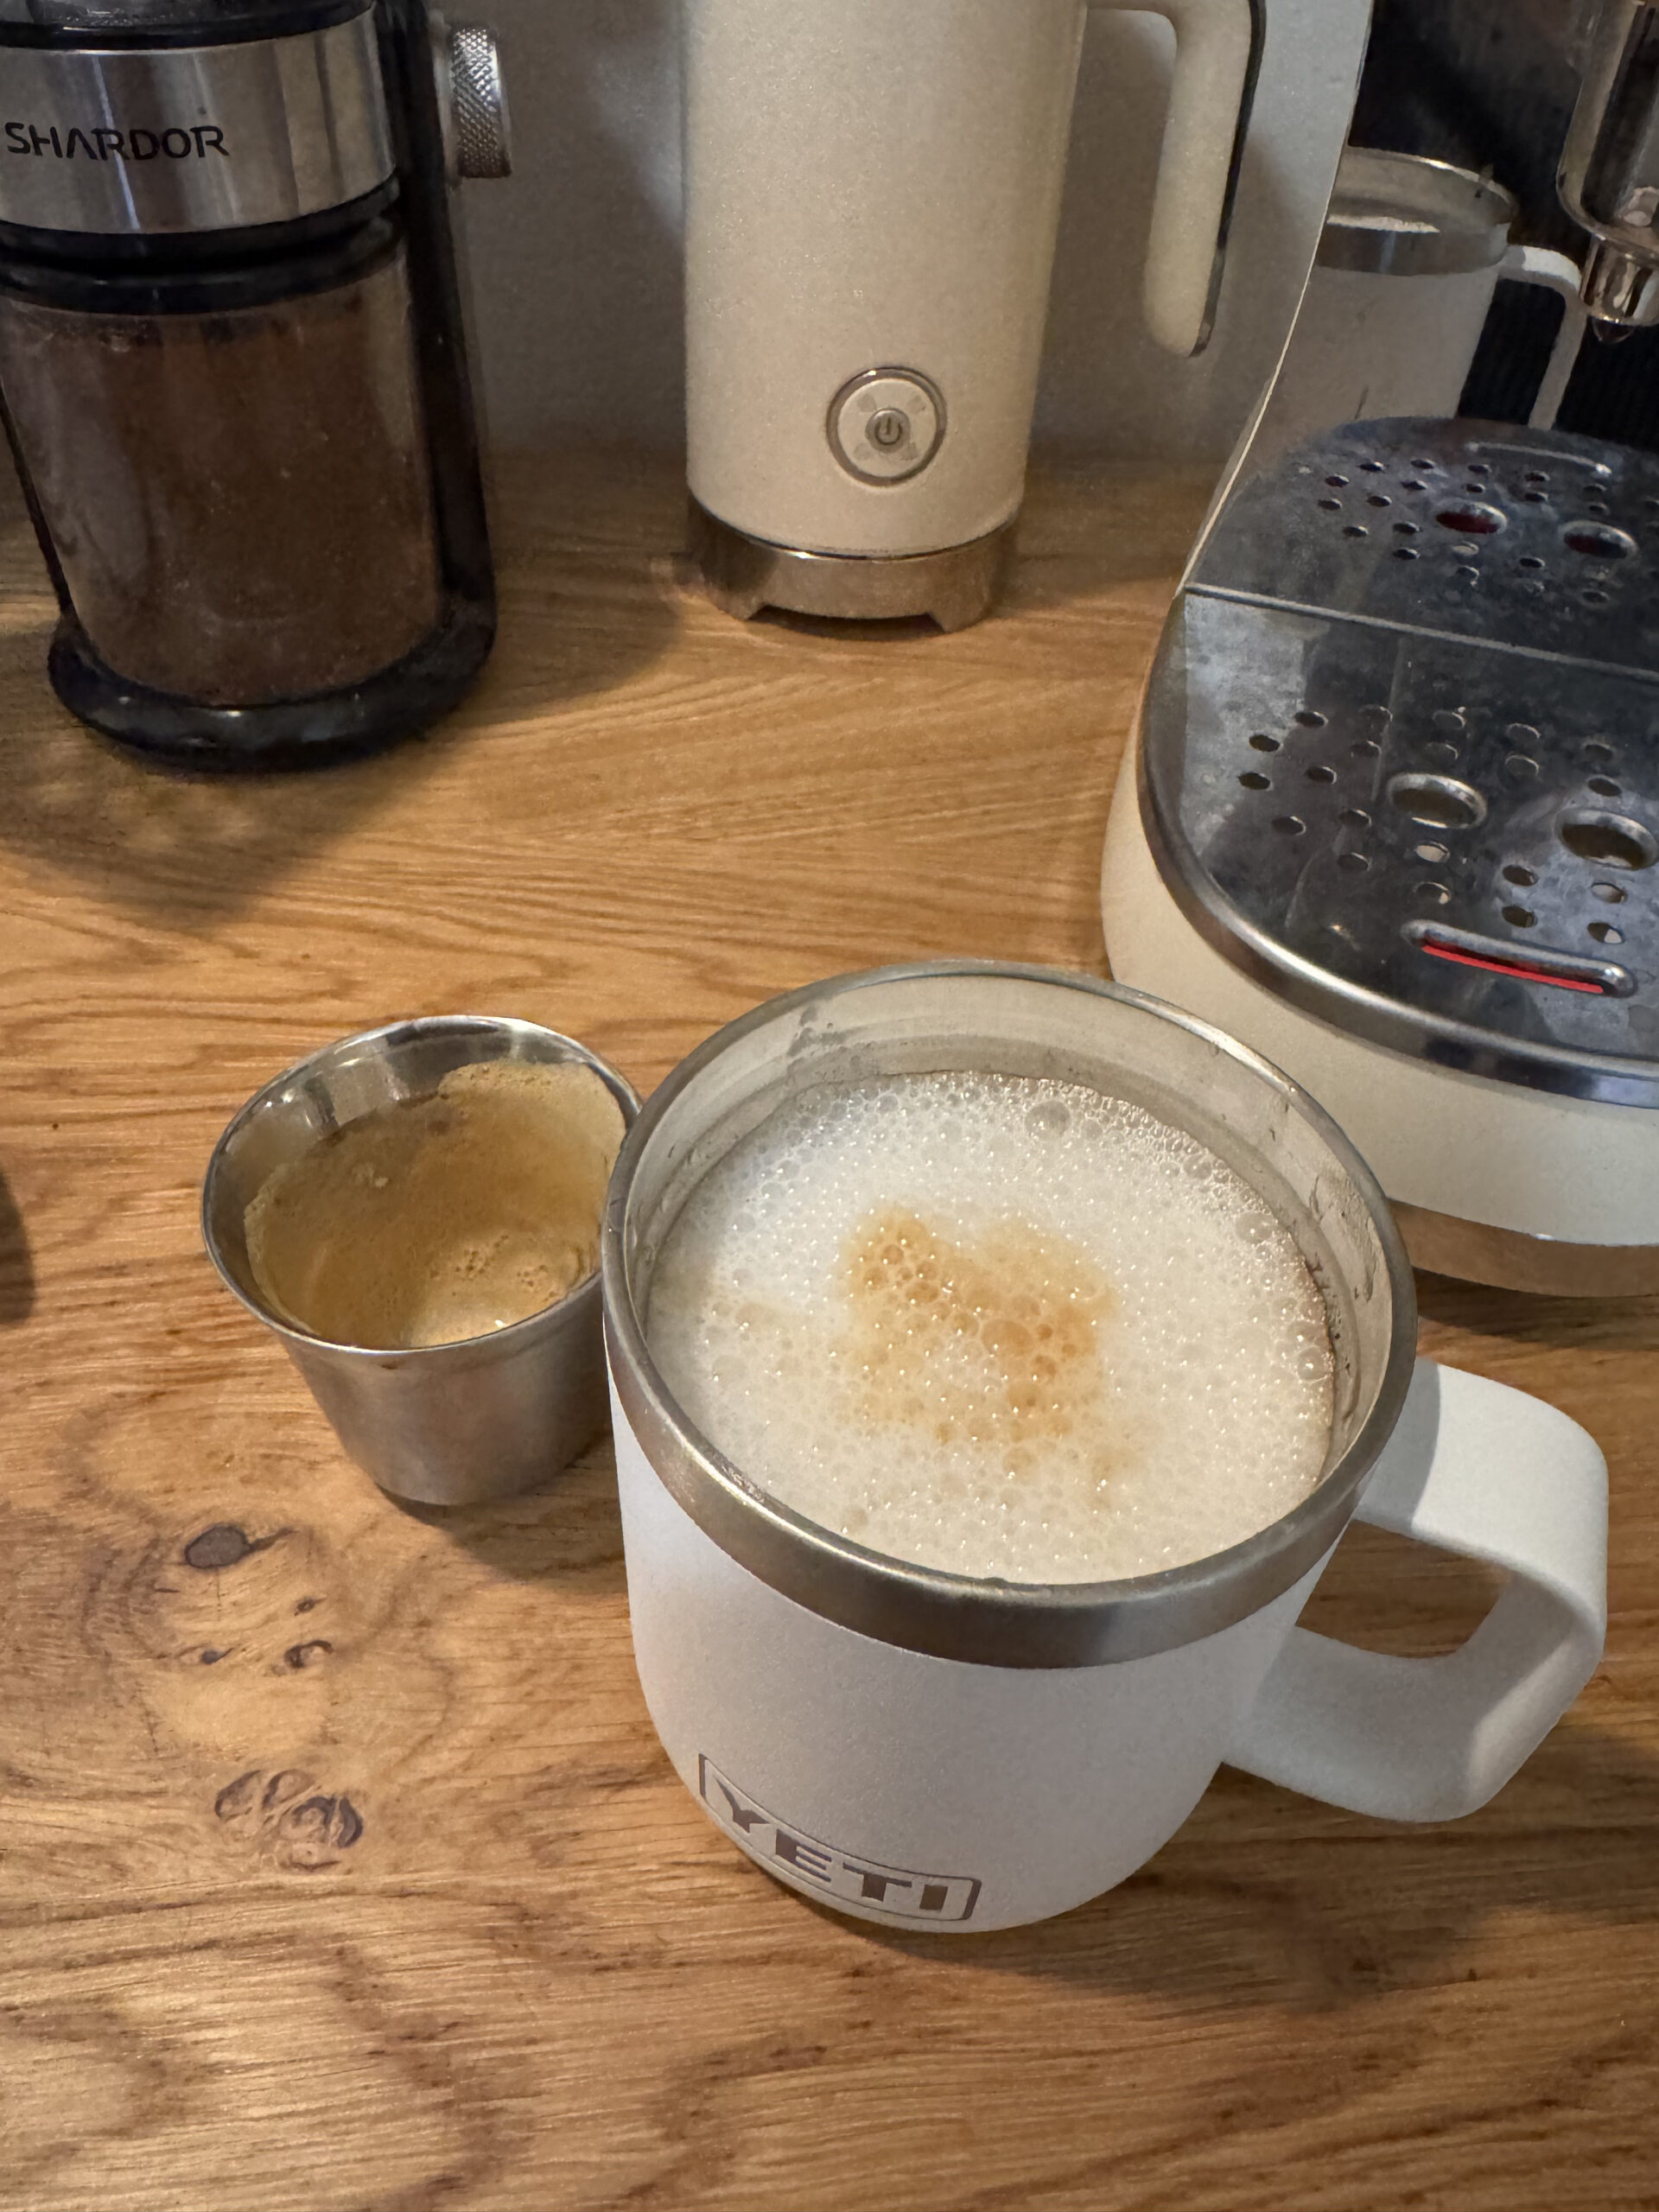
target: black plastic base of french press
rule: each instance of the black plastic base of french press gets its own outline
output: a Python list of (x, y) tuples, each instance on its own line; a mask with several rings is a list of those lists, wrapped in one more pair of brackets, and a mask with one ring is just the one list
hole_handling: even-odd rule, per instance
[(294, 772), (341, 763), (418, 734), (461, 702), (489, 656), (495, 632), (494, 606), (452, 596), (442, 625), (409, 654), (356, 686), (314, 696), (244, 708), (207, 706), (138, 684), (118, 676), (97, 654), (78, 621), (67, 614), (60, 621), (48, 654), (48, 675), (59, 699), (78, 719), (122, 750), (153, 766), (209, 775)]

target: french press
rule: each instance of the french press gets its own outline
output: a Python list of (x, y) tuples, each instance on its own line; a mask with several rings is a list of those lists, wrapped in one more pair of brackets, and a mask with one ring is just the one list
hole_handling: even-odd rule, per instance
[(449, 27), (417, 0), (0, 0), (0, 396), (10, 442), (61, 610), (48, 664), (57, 695), (83, 721), (144, 757), (203, 768), (286, 766), (365, 750), (421, 728), (457, 702), (488, 655), (494, 630), (494, 591), (448, 199), (452, 179), (506, 173), (505, 111), (490, 35)]

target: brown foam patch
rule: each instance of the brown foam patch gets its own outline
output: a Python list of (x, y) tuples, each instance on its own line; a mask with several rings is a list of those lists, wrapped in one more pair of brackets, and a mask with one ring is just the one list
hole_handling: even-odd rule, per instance
[(1097, 1333), (1117, 1307), (1113, 1287), (1088, 1255), (1070, 1239), (1014, 1221), (995, 1224), (968, 1243), (948, 1240), (907, 1211), (893, 1208), (872, 1216), (847, 1241), (845, 1267), (854, 1318), (846, 1352), (861, 1381), (857, 1400), (862, 1417), (875, 1427), (913, 1426), (947, 1446), (962, 1440), (997, 1447), (1018, 1467), (1034, 1447), (1071, 1436), (1101, 1414), (1106, 1389)]

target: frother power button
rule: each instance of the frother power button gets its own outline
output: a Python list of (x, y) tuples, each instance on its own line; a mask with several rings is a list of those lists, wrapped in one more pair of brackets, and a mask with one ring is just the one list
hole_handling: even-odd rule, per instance
[(869, 483), (893, 484), (915, 475), (928, 464), (939, 447), (944, 430), (944, 404), (937, 387), (916, 371), (887, 368), (865, 372), (845, 385), (832, 401), (827, 426), (830, 448), (837, 461), (855, 477)]

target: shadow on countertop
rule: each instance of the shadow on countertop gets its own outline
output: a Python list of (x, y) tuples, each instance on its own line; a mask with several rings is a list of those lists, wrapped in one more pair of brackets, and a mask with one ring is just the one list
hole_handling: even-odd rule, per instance
[(556, 717), (563, 709), (620, 685), (664, 652), (679, 620), (672, 598), (658, 587), (653, 565), (679, 541), (681, 507), (671, 473), (618, 453), (524, 455), (498, 467), (493, 514), (501, 612), (494, 653), (470, 697), (433, 730), (363, 760), (287, 773), (209, 777), (168, 772), (129, 759), (72, 719), (49, 690), (45, 665), (56, 609), (13, 482), (0, 482), (0, 591), (9, 604), (0, 631), (0, 842), (117, 910), (166, 930), (197, 934), (248, 908), (271, 886), (464, 755), (485, 811), (501, 812), (491, 788), (522, 772), (518, 752), (498, 742), (505, 726)]
[(22, 1216), (7, 1180), (0, 1174), (0, 1328), (16, 1327), (27, 1321), (35, 1308), (35, 1289), (32, 1255)]

